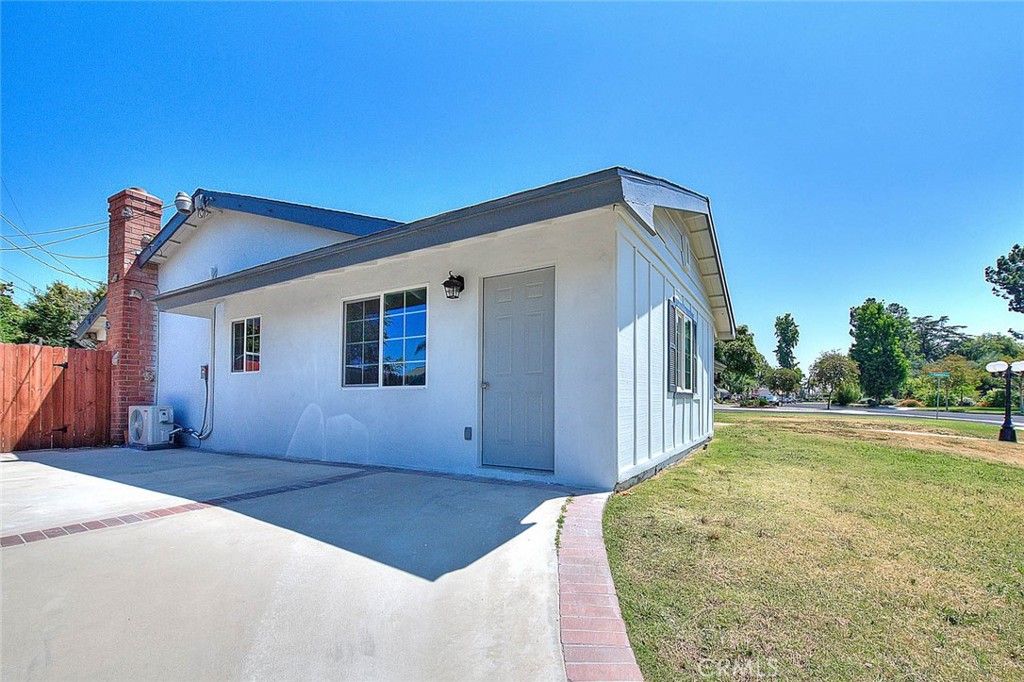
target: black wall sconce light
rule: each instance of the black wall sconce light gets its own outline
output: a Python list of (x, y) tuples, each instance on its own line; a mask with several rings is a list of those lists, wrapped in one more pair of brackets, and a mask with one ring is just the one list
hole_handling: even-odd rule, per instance
[(458, 299), (461, 293), (465, 288), (465, 281), (464, 277), (460, 275), (456, 276), (450, 270), (449, 274), (449, 278), (443, 282), (443, 286), (448, 299)]

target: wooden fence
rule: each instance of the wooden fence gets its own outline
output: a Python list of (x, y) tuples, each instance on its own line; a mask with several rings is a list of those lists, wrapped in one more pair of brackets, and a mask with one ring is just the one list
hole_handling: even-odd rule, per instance
[(61, 448), (102, 445), (110, 442), (111, 352), (22, 344), (0, 344), (0, 452), (47, 448)]

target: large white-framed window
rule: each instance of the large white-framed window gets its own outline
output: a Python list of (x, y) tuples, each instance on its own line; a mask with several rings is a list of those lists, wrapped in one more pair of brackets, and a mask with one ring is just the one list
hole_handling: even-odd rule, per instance
[(261, 316), (255, 316), (232, 321), (231, 325), (232, 343), (232, 356), (231, 373), (254, 373), (260, 371), (261, 357), (260, 347), (261, 329)]
[(669, 308), (667, 336), (668, 340), (667, 348), (668, 388), (670, 393), (693, 393), (696, 385), (696, 348), (697, 340), (695, 319), (674, 301), (669, 300)]
[(347, 387), (400, 386), (425, 386), (427, 365), (427, 288), (421, 287), (386, 293), (343, 303), (344, 327), (342, 384)]

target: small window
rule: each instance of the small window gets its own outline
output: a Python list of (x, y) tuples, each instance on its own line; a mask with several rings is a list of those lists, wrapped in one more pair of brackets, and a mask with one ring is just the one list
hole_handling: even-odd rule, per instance
[(427, 341), (426, 324), (427, 290), (423, 288), (382, 294), (378, 297), (345, 303), (344, 386), (425, 386)]
[(251, 317), (243, 320), (233, 321), (232, 326), (232, 371), (241, 373), (256, 372), (260, 371), (260, 349), (261, 317)]
[(668, 360), (668, 383), (669, 392), (693, 392), (696, 378), (696, 321), (674, 302), (670, 302), (670, 307), (667, 350)]

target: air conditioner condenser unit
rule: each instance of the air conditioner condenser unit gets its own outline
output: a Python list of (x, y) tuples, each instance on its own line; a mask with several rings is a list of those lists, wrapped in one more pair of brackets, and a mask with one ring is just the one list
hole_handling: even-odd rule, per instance
[(130, 406), (128, 413), (128, 445), (133, 448), (146, 450), (177, 447), (173, 433), (174, 427), (174, 417), (173, 408), (166, 406), (151, 406)]

